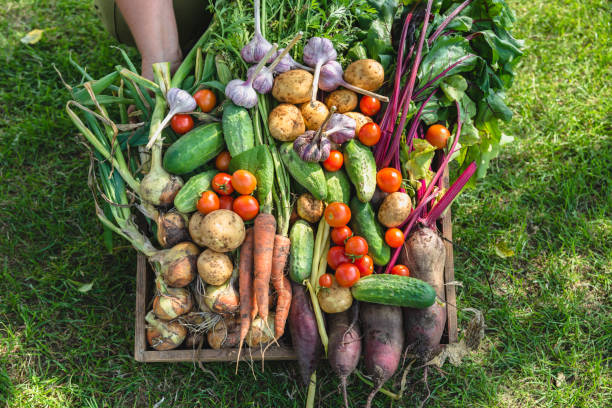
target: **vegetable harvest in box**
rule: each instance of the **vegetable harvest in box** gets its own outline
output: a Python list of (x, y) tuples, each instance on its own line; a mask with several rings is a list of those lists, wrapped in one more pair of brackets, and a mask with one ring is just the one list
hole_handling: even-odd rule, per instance
[[(155, 351), (182, 348), (239, 348), (237, 366), (246, 347), (293, 346), (296, 352), (303, 384), (309, 386), (307, 406), (314, 404), (315, 370), (323, 353), (342, 382), (347, 407), (346, 380), (356, 369), (361, 354), (374, 387), (366, 405), (397, 370), (406, 347), (425, 363), (437, 354), (447, 318), (444, 289), (445, 247), (435, 224), (463, 188), (485, 176), (489, 163), (512, 138), (501, 133), (500, 122), (512, 119), (503, 95), (513, 81), (513, 69), (522, 54), (521, 43), (510, 35), (514, 15), (503, 0), (432, 1), (358, 0), (299, 1), (295, 4), (277, 1), (219, 0), (209, 6), (214, 20), (173, 76), (168, 63), (153, 64), (154, 79), (141, 78), (124, 52), (115, 71), (97, 80), (75, 63), (87, 81), (74, 87), (66, 109), (92, 154), (90, 181), (97, 214), (108, 234), (115, 232), (147, 256), (156, 275), (154, 301), (146, 318), (148, 343)], [(441, 175), (450, 167), (452, 184), (446, 189)], [(402, 396), (383, 390), (394, 399)]]

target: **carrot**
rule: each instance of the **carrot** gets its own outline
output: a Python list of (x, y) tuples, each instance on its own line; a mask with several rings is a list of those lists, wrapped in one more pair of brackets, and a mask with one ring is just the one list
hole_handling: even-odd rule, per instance
[(259, 316), (267, 323), (269, 307), (269, 288), (272, 266), (272, 262), (274, 246), (274, 241), (276, 229), (276, 221), (273, 215), (264, 213), (260, 213), (255, 219), (254, 224), (254, 280), (253, 285)]
[(237, 358), (236, 371), (238, 368), (238, 364), (240, 357), (241, 349), (251, 324), (252, 319), (251, 315), (253, 306), (252, 282), (253, 262), (253, 229), (251, 228), (246, 231), (246, 236), (244, 241), (240, 250), (239, 273), (240, 316), (240, 334), (239, 338), (240, 344)]
[(283, 335), (291, 301), (291, 287), (283, 272), (289, 255), (291, 242), (289, 238), (281, 235), (275, 235), (274, 248), (272, 261), (271, 282), (278, 295), (275, 318), (275, 339), (279, 339)]

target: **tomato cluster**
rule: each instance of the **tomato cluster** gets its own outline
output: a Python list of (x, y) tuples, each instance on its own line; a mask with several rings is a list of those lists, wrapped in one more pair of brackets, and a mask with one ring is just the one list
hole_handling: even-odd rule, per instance
[[(213, 91), (207, 89), (203, 89), (196, 92), (193, 96), (198, 106), (202, 112), (207, 113), (213, 110), (216, 105), (216, 97)], [(175, 114), (171, 119), (171, 127), (174, 132), (180, 135), (185, 134), (194, 128), (194, 121), (192, 116), (188, 114)]]

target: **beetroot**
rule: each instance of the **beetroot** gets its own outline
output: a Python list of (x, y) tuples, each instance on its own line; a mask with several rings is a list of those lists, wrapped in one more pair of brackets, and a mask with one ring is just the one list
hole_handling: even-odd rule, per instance
[(293, 347), (297, 354), (298, 365), (303, 384), (307, 385), (313, 372), (315, 371), (322, 349), (322, 345), (317, 326), (315, 315), (308, 295), (304, 286), (291, 282), (293, 294), (289, 315), (289, 324)]
[(359, 361), (361, 353), (361, 335), (356, 319), (350, 315), (357, 317), (358, 309), (356, 301), (350, 309), (340, 313), (328, 314), (329, 332), (329, 337), (328, 356), (331, 367), (340, 379), (342, 388), (345, 407), (348, 407), (348, 400), (346, 386), (347, 377), (354, 371)]

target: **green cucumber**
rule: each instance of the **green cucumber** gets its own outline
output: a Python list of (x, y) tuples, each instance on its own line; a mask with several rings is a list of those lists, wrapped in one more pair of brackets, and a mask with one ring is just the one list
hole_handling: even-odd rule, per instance
[(429, 307), (434, 304), (436, 297), (435, 289), (429, 284), (419, 279), (403, 276), (387, 274), (376, 274), (363, 277), (356, 282), (351, 288), (351, 293), (356, 300), (373, 303), (395, 306), (423, 309)]
[(213, 177), (219, 172), (216, 170), (208, 170), (206, 171), (191, 177), (179, 191), (174, 200), (174, 205), (177, 210), (182, 213), (189, 213), (196, 210), (196, 204), (203, 192), (204, 192), (210, 189), (211, 184)]
[(246, 109), (229, 102), (224, 105), (223, 110), (222, 122), (223, 134), (227, 148), (230, 153), (231, 158), (254, 147), (254, 132), (251, 117)]
[(305, 220), (297, 220), (293, 226), (290, 232), (291, 247), (289, 261), (289, 275), (292, 280), (299, 284), (310, 277), (312, 267), (314, 246), (314, 235), (312, 227)]
[(361, 202), (357, 197), (353, 197), (350, 202), (351, 216), (350, 226), (352, 230), (356, 235), (361, 236), (366, 239), (369, 249), (368, 253), (372, 258), (375, 264), (380, 266), (385, 265), (389, 262), (391, 254), (390, 247), (385, 243), (383, 229), (380, 223), (377, 221), (375, 213), (370, 204)]
[(219, 154), (225, 147), (221, 129), (221, 124), (217, 123), (210, 123), (193, 129), (181, 137), (176, 141), (167, 149), (163, 159), (163, 167), (169, 172), (173, 174), (186, 174), (200, 167)]
[(350, 201), (351, 185), (347, 175), (343, 169), (333, 172), (331, 172), (324, 170), (325, 177), (327, 182), (327, 202), (342, 202), (348, 205)]
[(247, 170), (256, 176), (257, 182), (257, 194), (260, 204), (265, 202), (271, 191), (274, 181), (274, 166), (272, 156), (267, 145), (259, 145), (232, 157), (229, 168), (229, 172), (232, 173), (240, 169)]
[(313, 195), (316, 199), (325, 200), (327, 196), (327, 188), (325, 176), (321, 165), (317, 162), (314, 163), (303, 161), (293, 149), (293, 142), (286, 142), (281, 145), (279, 151), (280, 155), (285, 166), (293, 178)]
[(374, 194), (376, 187), (376, 162), (370, 148), (353, 139), (343, 145), (345, 163), (344, 165), (350, 179), (353, 184), (356, 188), (357, 197), (363, 202), (369, 202)]

